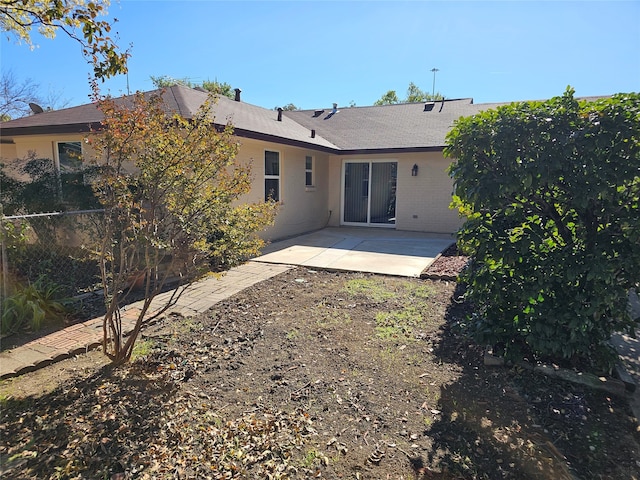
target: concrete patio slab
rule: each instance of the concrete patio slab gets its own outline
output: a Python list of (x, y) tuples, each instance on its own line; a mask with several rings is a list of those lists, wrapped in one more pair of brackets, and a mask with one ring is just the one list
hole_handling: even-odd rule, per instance
[(391, 229), (374, 228), (330, 227), (311, 233), (273, 243), (265, 248), (262, 255), (252, 260), (259, 262), (294, 265), (335, 270), (343, 270), (411, 277), (419, 277), (423, 270), (433, 262), (436, 256), (454, 242), (454, 236), (447, 234), (433, 234), (418, 232), (399, 231)]

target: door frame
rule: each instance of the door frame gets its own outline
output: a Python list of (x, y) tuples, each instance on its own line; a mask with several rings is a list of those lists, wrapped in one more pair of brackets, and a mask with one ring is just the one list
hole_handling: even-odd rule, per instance
[[(377, 228), (395, 229), (397, 222), (393, 223), (371, 223), (371, 193), (373, 186), (371, 180), (372, 171), (373, 171), (372, 165), (375, 163), (396, 163), (396, 219), (397, 217), (397, 183), (398, 160), (393, 158), (381, 159), (368, 159), (364, 158), (352, 159), (344, 159), (343, 157), (341, 168), (340, 191), (340, 225), (349, 226), (355, 226)], [(344, 222), (345, 198), (345, 187), (346, 163), (354, 163), (369, 164), (368, 194), (367, 217), (367, 222)]]

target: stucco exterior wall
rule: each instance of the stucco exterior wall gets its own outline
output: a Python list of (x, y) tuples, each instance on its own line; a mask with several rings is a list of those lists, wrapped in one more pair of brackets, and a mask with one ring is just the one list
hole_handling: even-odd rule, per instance
[(17, 149), (15, 143), (0, 143), (0, 163), (6, 164), (8, 161), (12, 161), (13, 159), (17, 158)]
[(13, 138), (13, 144), (0, 144), (0, 156), (5, 160), (13, 160), (16, 158), (24, 158), (32, 151), (36, 152), (38, 158), (54, 158), (55, 142), (66, 142), (64, 141), (75, 142), (79, 141), (83, 142), (87, 135), (79, 134), (65, 134), (63, 135), (37, 135), (17, 136)]
[[(341, 225), (342, 179), (343, 161), (372, 160), (397, 161), (396, 229), (440, 233), (453, 233), (463, 224), (457, 213), (449, 208), (453, 186), (452, 180), (445, 171), (450, 162), (439, 152), (373, 155), (331, 155), (303, 148), (283, 145), (259, 140), (240, 138), (239, 161), (252, 163), (253, 190), (240, 201), (256, 202), (264, 200), (264, 150), (278, 151), (280, 155), (280, 197), (281, 205), (274, 225), (262, 233), (263, 238), (270, 240), (280, 239), (330, 226)], [(0, 144), (0, 154), (4, 162), (18, 158), (24, 158), (33, 150), (41, 158), (55, 158), (55, 141), (83, 141), (85, 137), (82, 133), (61, 135), (37, 135), (16, 137), (13, 144)], [(314, 158), (314, 187), (305, 186), (305, 158), (308, 154)], [(418, 165), (418, 176), (411, 176), (411, 170), (414, 164)], [(91, 154), (83, 142), (83, 153), (87, 159)]]
[[(464, 223), (457, 211), (448, 208), (452, 200), (453, 186), (453, 181), (447, 173), (447, 169), (451, 162), (438, 152), (419, 153), (402, 157), (402, 164), (399, 164), (397, 211), (397, 228), (401, 230), (421, 231), (439, 233), (454, 233)], [(411, 177), (411, 169), (414, 164), (418, 166), (418, 176)]]
[[(307, 149), (282, 145), (249, 139), (240, 139), (241, 144), (238, 156), (239, 162), (252, 162), (252, 174), (254, 187), (250, 193), (242, 198), (241, 201), (256, 202), (264, 200), (265, 189), (264, 180), (265, 171), (264, 162), (264, 150), (277, 151), (280, 155), (280, 206), (274, 226), (268, 228), (261, 236), (268, 240), (276, 240), (319, 229), (326, 225), (328, 216), (327, 204), (328, 198), (327, 187), (329, 183), (328, 166), (328, 155)], [(314, 160), (314, 187), (305, 186), (305, 156), (312, 156)]]
[[(258, 202), (264, 200), (264, 150), (276, 151), (280, 153), (280, 195), (281, 205), (274, 225), (261, 234), (266, 239), (271, 240), (283, 238), (319, 229), (325, 226), (328, 218), (327, 202), (328, 196), (327, 187), (329, 182), (328, 169), (328, 155), (308, 149), (282, 145), (263, 141), (239, 138), (241, 144), (237, 158), (240, 162), (252, 162), (253, 189), (250, 193), (242, 198), (241, 202)], [(0, 154), (4, 163), (18, 165), (16, 159), (24, 159), (31, 151), (35, 152), (38, 158), (56, 158), (56, 142), (65, 141), (83, 141), (83, 155), (87, 158), (93, 156), (88, 145), (84, 144), (85, 134), (66, 134), (64, 135), (33, 135), (16, 137), (13, 144), (1, 144)], [(308, 154), (314, 158), (314, 187), (305, 186), (305, 159)], [(17, 168), (8, 168), (7, 172), (19, 177)]]
[(328, 183), (328, 209), (330, 212), (330, 218), (327, 226), (335, 227), (340, 226), (341, 207), (342, 195), (341, 189), (342, 165), (342, 161), (343, 157), (332, 155), (329, 159), (329, 175), (330, 179)]
[(4, 163), (7, 174), (21, 178), (18, 169), (22, 160), (33, 152), (37, 158), (47, 158), (55, 161), (57, 155), (55, 152), (56, 146), (56, 142), (81, 142), (84, 156), (88, 156), (87, 146), (84, 142), (86, 135), (82, 134), (66, 134), (62, 135), (35, 135), (17, 136), (13, 138), (13, 144), (0, 144), (0, 163)]
[[(441, 152), (425, 152), (420, 153), (344, 156), (333, 155), (330, 159), (329, 208), (332, 212), (330, 226), (338, 226), (342, 223), (340, 218), (342, 197), (341, 187), (343, 163), (347, 161), (373, 161), (380, 160), (398, 162), (396, 209), (396, 221), (395, 228), (399, 230), (418, 231), (438, 233), (453, 233), (463, 224), (457, 212), (448, 208), (452, 198), (453, 182), (446, 171), (450, 161), (444, 158)], [(418, 165), (418, 176), (410, 176), (413, 165)]]

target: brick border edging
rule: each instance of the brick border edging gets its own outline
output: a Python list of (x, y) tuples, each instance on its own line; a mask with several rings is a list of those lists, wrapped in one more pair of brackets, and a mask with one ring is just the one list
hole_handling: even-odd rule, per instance
[[(39, 342), (43, 339), (38, 339), (16, 348), (6, 351), (9, 352), (24, 349), (22, 353), (26, 355), (30, 353), (35, 357), (41, 357), (30, 363), (15, 361), (11, 361), (11, 356), (7, 355), (7, 360), (15, 364), (14, 368), (0, 374), (0, 380), (11, 379), (37, 370), (66, 359), (102, 347), (102, 325), (103, 317), (97, 317), (67, 327), (52, 334), (64, 335), (65, 332), (87, 329), (85, 338), (77, 338), (77, 343), (56, 349), (53, 345)], [(232, 288), (230, 292), (212, 302), (200, 311), (187, 305), (174, 305), (175, 309), (171, 308), (163, 312), (156, 317), (144, 322), (142, 328), (143, 330), (169, 317), (175, 315), (185, 318), (191, 318), (207, 310), (224, 298), (228, 298), (248, 287), (269, 279), (294, 268), (290, 265), (283, 265), (275, 268), (270, 264), (264, 264), (249, 261), (224, 273), (220, 279), (233, 270), (246, 266), (251, 270), (251, 263), (268, 266), (264, 275), (259, 274), (247, 282), (242, 282), (243, 286), (239, 289)], [(123, 320), (127, 312), (132, 312), (137, 308), (134, 303), (124, 307)], [(99, 330), (99, 334), (95, 333), (92, 335), (91, 329)], [(124, 336), (128, 336), (131, 331), (125, 331)], [(248, 273), (244, 272), (240, 275), (246, 277)], [(227, 286), (222, 288), (228, 290)], [(187, 310), (181, 312), (180, 309)], [(188, 293), (185, 298), (189, 297)]]
[(102, 342), (91, 342), (82, 347), (74, 347), (67, 351), (61, 351), (41, 360), (25, 365), (19, 367), (11, 371), (0, 374), (0, 381), (18, 377), (25, 374), (30, 373), (72, 357), (99, 348), (102, 344)]

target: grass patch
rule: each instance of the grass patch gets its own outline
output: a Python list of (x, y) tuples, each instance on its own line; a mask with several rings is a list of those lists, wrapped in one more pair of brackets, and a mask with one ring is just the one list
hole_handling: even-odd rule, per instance
[(301, 461), (302, 466), (306, 468), (310, 468), (324, 464), (325, 465), (329, 465), (329, 458), (317, 450), (315, 449), (309, 449), (305, 454)]
[(382, 281), (378, 280), (363, 278), (359, 278), (355, 279), (352, 279), (346, 282), (344, 288), (347, 293), (351, 296), (363, 296), (377, 303), (383, 302), (396, 297), (396, 293), (388, 290), (388, 288)]
[(131, 356), (131, 361), (134, 361), (138, 359), (146, 356), (150, 354), (153, 350), (156, 344), (151, 340), (144, 340), (136, 343), (134, 346)]
[(0, 393), (0, 408), (2, 409), (6, 408), (12, 398), (12, 396), (8, 394)]
[(323, 329), (327, 329), (339, 326), (350, 325), (352, 321), (351, 317), (348, 312), (332, 311), (319, 311), (320, 318), (316, 320), (316, 325)]
[(382, 349), (377, 351), (377, 355), (380, 360), (380, 364), (384, 367), (385, 371), (390, 372), (394, 372), (399, 371), (405, 364), (405, 359), (402, 351), (395, 346), (387, 346)]
[(424, 300), (431, 299), (436, 293), (432, 286), (425, 284), (421, 284), (409, 282), (405, 282), (404, 287), (406, 291), (406, 295), (410, 297), (411, 300)]
[(414, 340), (413, 333), (414, 328), (423, 322), (423, 316), (421, 310), (412, 305), (402, 310), (389, 312), (381, 312), (377, 313), (375, 318), (376, 324), (375, 330), (378, 337), (382, 339), (399, 339), (405, 341), (409, 341)]

